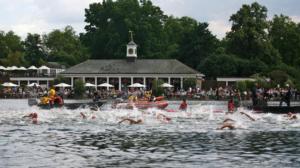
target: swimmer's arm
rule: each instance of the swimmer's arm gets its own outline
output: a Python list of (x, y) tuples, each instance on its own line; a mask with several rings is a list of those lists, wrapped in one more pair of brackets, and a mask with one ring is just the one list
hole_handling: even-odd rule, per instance
[(124, 119), (118, 122), (118, 124), (120, 124), (126, 121), (129, 121), (131, 123), (129, 124), (137, 122), (131, 119), (127, 118), (125, 119)]
[(255, 121), (255, 119), (246, 113), (242, 112), (240, 113), (243, 114), (249, 118), (250, 120)]

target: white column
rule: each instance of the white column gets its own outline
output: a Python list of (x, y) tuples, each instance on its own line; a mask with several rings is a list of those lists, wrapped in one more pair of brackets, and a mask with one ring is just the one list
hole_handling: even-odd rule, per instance
[(122, 87), (121, 78), (120, 76), (119, 78), (119, 90), (120, 92), (122, 88), (120, 87)]
[(86, 79), (87, 78), (83, 77), (82, 78), (83, 83), (86, 83)]
[(27, 82), (28, 86), (30, 83), (29, 79)]
[(228, 81), (226, 81), (226, 88), (228, 85)]
[[(109, 77), (107, 77), (107, 80), (106, 80), (109, 85)], [(107, 90), (109, 90), (109, 87), (107, 87)]]
[(183, 78), (181, 76), (180, 81), (180, 88), (183, 89)]
[(171, 79), (172, 78), (168, 77), (168, 84), (171, 84)]
[(48, 90), (49, 86), (49, 80), (47, 80), (47, 85), (46, 87)]
[(131, 86), (133, 83), (133, 77), (131, 77)]
[(146, 85), (146, 77), (143, 77), (143, 85), (147, 86)]
[(20, 87), (20, 80), (18, 80), (18, 84)]
[(95, 88), (97, 91), (97, 85), (98, 81), (97, 83), (97, 77), (95, 77)]
[(71, 86), (73, 89), (74, 83), (74, 77), (71, 77)]
[(37, 82), (38, 86), (40, 83), (39, 79)]

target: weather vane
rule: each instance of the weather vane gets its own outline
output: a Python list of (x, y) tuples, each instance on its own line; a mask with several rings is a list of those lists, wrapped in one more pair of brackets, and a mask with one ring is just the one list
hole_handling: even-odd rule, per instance
[(129, 30), (130, 35), (131, 39), (132, 42), (133, 40), (133, 31)]

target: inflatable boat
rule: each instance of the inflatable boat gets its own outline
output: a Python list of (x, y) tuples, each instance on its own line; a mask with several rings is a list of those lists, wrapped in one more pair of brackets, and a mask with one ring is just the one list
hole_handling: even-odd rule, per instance
[(146, 101), (140, 101), (134, 102), (134, 106), (139, 109), (144, 109), (153, 108), (164, 109), (168, 106), (168, 102), (163, 100), (159, 101), (152, 102)]

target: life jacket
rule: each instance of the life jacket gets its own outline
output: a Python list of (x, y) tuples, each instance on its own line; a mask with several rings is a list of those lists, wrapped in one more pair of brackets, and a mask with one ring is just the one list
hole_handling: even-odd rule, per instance
[(40, 101), (42, 102), (40, 103), (44, 105), (49, 104), (50, 99), (49, 98), (45, 96), (46, 97), (42, 97)]
[(229, 101), (228, 104), (228, 111), (234, 111), (234, 109), (235, 107), (233, 102), (231, 101)]

